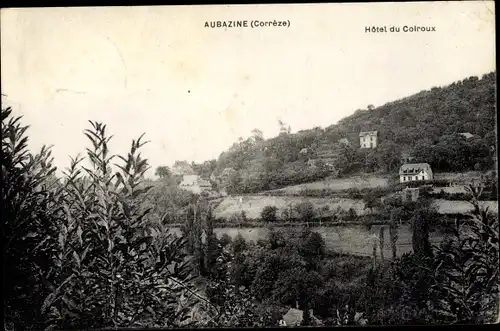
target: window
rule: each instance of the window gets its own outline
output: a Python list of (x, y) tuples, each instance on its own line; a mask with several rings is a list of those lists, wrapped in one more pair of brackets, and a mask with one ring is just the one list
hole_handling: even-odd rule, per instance
[(403, 181), (406, 181), (406, 176), (403, 176)]

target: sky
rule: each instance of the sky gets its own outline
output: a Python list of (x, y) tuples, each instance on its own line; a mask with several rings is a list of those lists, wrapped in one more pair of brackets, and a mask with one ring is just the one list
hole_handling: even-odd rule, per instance
[[(30, 147), (34, 152), (44, 145), (52, 145), (56, 165), (61, 169), (69, 165), (69, 157), (83, 152), (90, 144), (82, 132), (90, 126), (88, 120), (104, 122), (114, 137), (109, 147), (116, 153), (126, 153), (132, 140), (144, 132), (149, 143), (142, 150), (153, 169), (160, 165), (172, 165), (175, 160), (201, 161), (216, 158), (241, 137), (247, 138), (255, 127), (262, 130), (266, 139), (279, 133), (279, 119), (290, 125), (293, 132), (318, 126), (326, 127), (370, 104), (376, 106), (437, 86), (441, 86), (472, 76), (479, 76), (495, 70), (495, 46), (494, 1), (391, 3), (280, 5), (187, 6), (1, 9), (1, 75), (2, 107), (12, 106), (15, 114), (23, 115), (23, 124), (29, 124)], [(205, 28), (205, 22), (224, 20), (290, 21), (290, 27), (234, 28)], [(435, 26), (435, 32), (366, 33), (365, 27), (386, 26)]]

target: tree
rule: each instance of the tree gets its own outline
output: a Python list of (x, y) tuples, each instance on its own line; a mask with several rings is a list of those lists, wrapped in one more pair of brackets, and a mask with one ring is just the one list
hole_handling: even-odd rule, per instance
[(373, 215), (373, 213), (374, 209), (377, 208), (381, 207), (381, 204), (380, 197), (377, 196), (372, 193), (368, 193), (363, 196), (363, 200), (365, 204), (365, 208), (371, 209), (370, 210)]
[(214, 276), (214, 272), (216, 261), (219, 256), (221, 252), (221, 248), (219, 245), (219, 241), (216, 236), (213, 230), (213, 221), (212, 209), (210, 205), (208, 211), (205, 217), (205, 228), (206, 240), (204, 258), (205, 256), (205, 271), (206, 275), (210, 276)]
[(479, 207), (478, 198), (481, 194), (482, 185), (475, 186), (471, 185), (467, 188), (472, 197), (470, 201), (473, 207), (472, 218), (463, 224), (457, 220), (452, 236), (437, 249), (435, 267), (435, 282), (431, 288), (434, 308), (440, 320), (450, 323), (490, 323), (498, 319), (498, 297), (500, 284), (498, 276), (499, 270), (498, 259), (499, 251), (498, 219), (486, 209)]
[(264, 139), (263, 132), (260, 130), (256, 128), (254, 129), (253, 129), (251, 133), (252, 133), (252, 138), (257, 142), (262, 142)]
[(413, 232), (412, 240), (413, 250), (416, 255), (432, 256), (432, 251), (429, 239), (429, 224), (432, 220), (432, 215), (428, 210), (424, 209), (419, 209), (415, 211), (414, 215), (411, 220)]
[(314, 206), (311, 202), (307, 201), (299, 203), (294, 207), (297, 212), (301, 220), (307, 222), (311, 221), (315, 216), (316, 215), (315, 211)]
[(171, 177), (172, 173), (169, 167), (167, 166), (160, 166), (156, 168), (155, 175), (161, 178), (162, 179), (167, 179)]
[(275, 222), (277, 219), (277, 212), (278, 208), (275, 206), (265, 206), (261, 212), (261, 218), (266, 222)]
[(305, 229), (300, 236), (299, 251), (300, 255), (307, 259), (317, 258), (321, 258), (324, 256), (326, 249), (325, 243), (323, 238), (320, 233), (310, 231)]

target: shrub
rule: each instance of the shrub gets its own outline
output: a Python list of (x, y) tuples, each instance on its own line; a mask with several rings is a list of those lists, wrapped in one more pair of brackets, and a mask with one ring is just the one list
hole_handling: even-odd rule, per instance
[(264, 207), (261, 213), (261, 218), (266, 222), (275, 222), (277, 219), (277, 212), (278, 208), (275, 206), (268, 206)]
[(1, 175), (2, 181), (2, 219), (4, 283), (5, 326), (18, 330), (43, 329), (46, 325), (44, 317), (40, 311), (44, 298), (49, 294), (55, 275), (50, 271), (54, 267), (51, 262), (52, 256), (58, 253), (57, 240), (60, 210), (61, 206), (58, 200), (62, 198), (62, 187), (53, 175), (56, 169), (52, 164), (50, 149), (43, 146), (39, 154), (33, 155), (27, 149), (28, 138), (26, 134), (28, 127), (20, 124), (21, 117), (13, 117), (11, 108), (1, 109), (2, 141)]
[(297, 211), (299, 218), (303, 221), (310, 221), (315, 217), (316, 213), (314, 207), (312, 203), (308, 201), (304, 201), (304, 202), (299, 203), (295, 206), (295, 210)]
[[(139, 151), (144, 144), (141, 137), (133, 142), (127, 157), (118, 156), (124, 164), (114, 164), (119, 168), (119, 172), (112, 173), (111, 162), (115, 156), (109, 155), (108, 144), (111, 138), (106, 135), (106, 126), (92, 121), (92, 128), (84, 132), (93, 145), (87, 151), (91, 168), (80, 166), (81, 158), (73, 159), (62, 183), (60, 196), (46, 191), (38, 183), (53, 169), (45, 156), (30, 157), (23, 146), (27, 139), (18, 140), (26, 130), (15, 126), (16, 119), (4, 125), (4, 121), (10, 116), (10, 112), (2, 113), (2, 131), (9, 133), (10, 142), (2, 140), (2, 150), (9, 158), (2, 159), (2, 176), (15, 180), (10, 182), (11, 188), (22, 190), (26, 195), (2, 196), (4, 202), (11, 206), (12, 222), (21, 217), (29, 223), (21, 229), (32, 230), (29, 225), (34, 225), (31, 242), (36, 244), (33, 264), (27, 259), (10, 260), (30, 269), (35, 284), (27, 283), (23, 288), (13, 287), (24, 302), (33, 302), (33, 311), (40, 311), (45, 326), (53, 328), (94, 328), (114, 326), (180, 326), (187, 322), (189, 312), (201, 297), (194, 292), (186, 257), (182, 252), (185, 242), (184, 238), (174, 238), (162, 226), (152, 227), (145, 220), (149, 210), (140, 202), (151, 187), (141, 187), (142, 178), (148, 168), (147, 160), (142, 158)], [(186, 302), (180, 300), (186, 292), (194, 293), (196, 298)], [(12, 270), (8, 277), (14, 281), (20, 277)], [(29, 249), (20, 253), (28, 257)]]
[(219, 239), (219, 243), (222, 247), (226, 247), (228, 245), (232, 243), (232, 240), (230, 236), (226, 233), (224, 233)]
[(244, 238), (241, 234), (242, 233), (238, 233), (238, 234), (234, 239), (232, 243), (232, 249), (235, 254), (243, 251), (247, 249), (247, 244)]

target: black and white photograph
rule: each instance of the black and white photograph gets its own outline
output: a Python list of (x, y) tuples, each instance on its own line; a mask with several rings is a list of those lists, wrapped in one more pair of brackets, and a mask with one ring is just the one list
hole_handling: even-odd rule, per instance
[(495, 1), (433, 1), (423, 2), (65, 7), (1, 8), (1, 198), (3, 265), (4, 329), (10, 331), (59, 330), (143, 330), (221, 328), (478, 325), (498, 323), (500, 310), (495, 15)]

